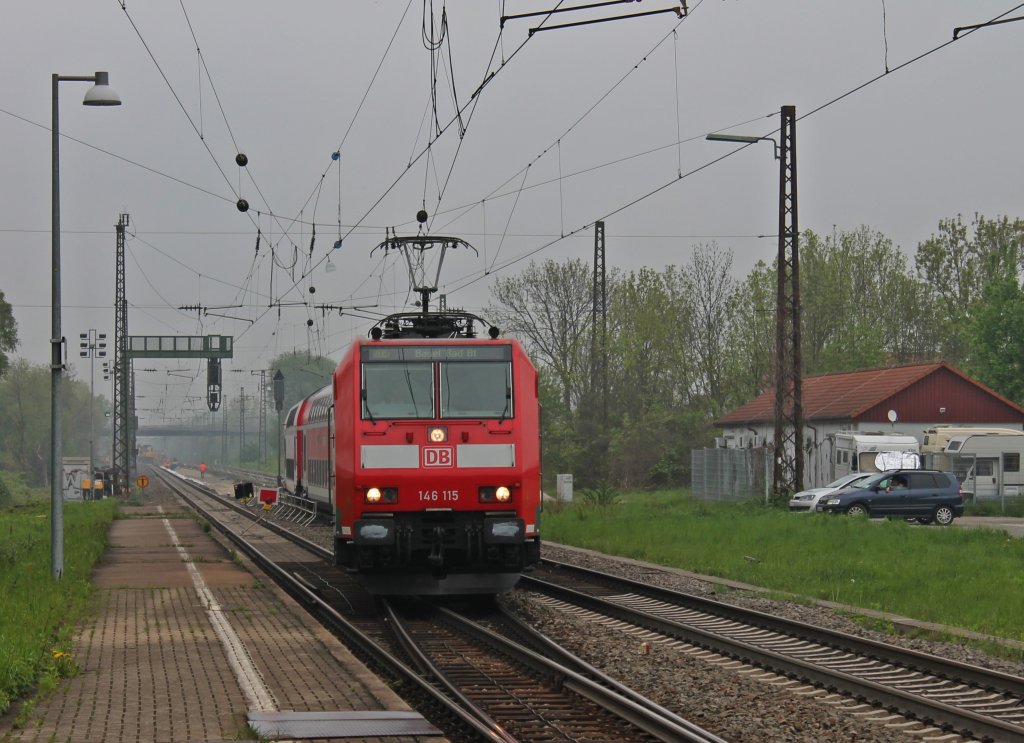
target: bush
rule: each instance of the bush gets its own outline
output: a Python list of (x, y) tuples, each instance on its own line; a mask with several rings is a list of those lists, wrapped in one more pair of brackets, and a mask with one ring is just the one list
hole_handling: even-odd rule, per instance
[(584, 502), (590, 505), (602, 508), (611, 506), (621, 502), (621, 494), (619, 490), (612, 485), (609, 481), (605, 480), (600, 483), (596, 488), (585, 488), (580, 491)]
[(6, 510), (25, 503), (29, 501), (31, 496), (31, 491), (25, 484), (20, 474), (8, 472), (0, 471), (0, 509)]

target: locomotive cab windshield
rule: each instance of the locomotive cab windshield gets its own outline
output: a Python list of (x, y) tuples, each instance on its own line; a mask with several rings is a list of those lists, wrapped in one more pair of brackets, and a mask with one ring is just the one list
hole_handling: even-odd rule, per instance
[(511, 347), (502, 345), (469, 348), (453, 346), (420, 346), (377, 348), (364, 348), (362, 370), (362, 419), (507, 419), (513, 416)]

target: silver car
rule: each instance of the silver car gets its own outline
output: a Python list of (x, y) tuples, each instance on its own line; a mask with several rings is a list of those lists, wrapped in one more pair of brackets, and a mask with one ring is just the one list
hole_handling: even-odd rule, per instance
[(822, 487), (814, 488), (798, 492), (789, 500), (789, 510), (799, 512), (814, 512), (820, 499), (824, 496), (844, 488), (856, 487), (871, 477), (880, 473), (875, 472), (871, 473), (852, 473), (842, 477)]

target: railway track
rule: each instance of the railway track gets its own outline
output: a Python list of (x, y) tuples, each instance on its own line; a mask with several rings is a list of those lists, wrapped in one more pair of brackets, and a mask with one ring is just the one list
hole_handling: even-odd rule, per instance
[(546, 560), (541, 568), (521, 581), (519, 586), (551, 597), (559, 611), (584, 611), (651, 632), (651, 639), (687, 643), (894, 712), (966, 738), (989, 740), (1024, 740), (1024, 679), (1017, 677), (701, 598), (654, 587), (595, 571)]
[[(574, 658), (565, 665), (538, 651), (531, 649), (452, 611), (420, 603), (416, 609), (389, 607), (386, 617), (377, 610), (377, 603), (335, 566), (329, 552), (258, 516), (228, 498), (218, 497), (193, 484), (155, 470), (157, 476), (344, 640), (357, 655), (398, 684), (398, 691), (436, 725), (446, 730), (452, 739), (506, 741), (527, 740), (722, 741), (715, 736), (608, 679)], [(494, 623), (512, 622), (493, 607), (488, 619)], [(519, 628), (520, 637), (530, 635), (526, 629)]]

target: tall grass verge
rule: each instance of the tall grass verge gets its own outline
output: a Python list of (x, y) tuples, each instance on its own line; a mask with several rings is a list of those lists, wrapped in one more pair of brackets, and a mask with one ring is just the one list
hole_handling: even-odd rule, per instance
[(995, 530), (912, 526), (902, 521), (873, 521), (820, 514), (793, 514), (752, 504), (724, 504), (693, 501), (682, 491), (624, 495), (616, 506), (601, 508), (575, 506), (545, 513), (542, 534), (544, 539), (749, 583), (776, 590), (878, 610), (1024, 641), (1024, 541)]
[(0, 507), (0, 620), (0, 715), (7, 710), (12, 701), (37, 688), (44, 690), (54, 687), (58, 680), (77, 673), (70, 644), (75, 623), (86, 610), (91, 593), (90, 574), (108, 544), (108, 531), (117, 507), (116, 501), (110, 499), (85, 503), (66, 503), (64, 510), (64, 572), (59, 582), (52, 577), (49, 494), (36, 490)]

